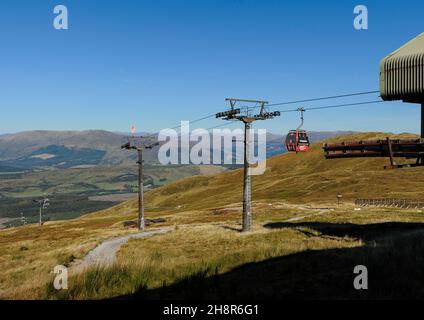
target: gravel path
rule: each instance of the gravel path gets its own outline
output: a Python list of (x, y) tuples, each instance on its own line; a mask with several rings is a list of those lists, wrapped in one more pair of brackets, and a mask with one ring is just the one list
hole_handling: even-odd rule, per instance
[(137, 239), (149, 237), (154, 235), (163, 234), (172, 230), (169, 228), (164, 228), (162, 229), (154, 230), (133, 234), (123, 236), (109, 239), (103, 242), (95, 248), (88, 253), (83, 259), (75, 261), (72, 268), (78, 270), (82, 270), (94, 266), (107, 266), (111, 265), (116, 262), (116, 254), (122, 245), (126, 243), (129, 239)]
[[(168, 232), (172, 230), (172, 228), (164, 228), (160, 229), (142, 232), (109, 239), (103, 242), (95, 248), (88, 253), (85, 257), (77, 261), (72, 265), (72, 269), (77, 270), (82, 270), (90, 267), (97, 266), (107, 266), (111, 265), (116, 262), (116, 254), (120, 248), (120, 247), (131, 239), (135, 239), (146, 238), (154, 235), (163, 234)], [(293, 222), (301, 220), (313, 216), (321, 215), (331, 210), (318, 210), (318, 213), (304, 216), (299, 216), (283, 221), (286, 222)]]

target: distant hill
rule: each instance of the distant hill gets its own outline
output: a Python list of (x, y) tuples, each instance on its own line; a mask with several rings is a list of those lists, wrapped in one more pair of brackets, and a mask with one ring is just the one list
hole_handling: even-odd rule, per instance
[(28, 156), (12, 160), (2, 162), (2, 165), (13, 167), (23, 170), (30, 168), (54, 167), (61, 168), (67, 168), (76, 167), (82, 165), (95, 165), (101, 162), (107, 151), (85, 148), (69, 148), (59, 145), (50, 145), (46, 147), (39, 149)]
[(121, 135), (112, 133), (107, 131), (96, 130), (90, 131), (31, 131), (8, 135), (4, 137), (0, 136), (0, 160), (10, 160), (21, 159), (25, 157), (30, 157), (41, 150), (51, 146), (63, 146), (62, 151), (68, 152), (73, 149), (92, 149), (106, 152), (99, 162), (103, 164), (119, 163), (128, 158), (128, 154), (123, 153), (119, 148), (125, 141), (125, 137)]
[[(8, 135), (4, 136), (0, 136), (0, 165), (10, 166), (14, 163), (18, 166), (27, 165), (30, 169), (36, 166), (55, 166), (70, 167), (73, 165), (112, 165), (133, 163), (135, 159), (135, 154), (121, 150), (119, 147), (127, 141), (126, 137), (122, 134), (99, 130), (90, 130), (88, 131), (31, 131)], [(34, 155), (44, 153), (45, 149), (50, 149), (50, 156), (49, 161), (35, 161)], [(147, 150), (144, 155), (145, 160), (149, 162), (154, 162), (156, 157), (156, 152), (153, 150)], [(97, 155), (93, 160), (93, 154)], [(62, 164), (63, 160), (68, 163)], [(51, 152), (54, 148), (56, 152)]]
[[(100, 130), (91, 130), (87, 131), (31, 131), (4, 135), (0, 135), (0, 170), (7, 171), (30, 169), (48, 167), (67, 168), (84, 165), (117, 165), (133, 163), (136, 155), (132, 152), (121, 150), (120, 146), (128, 141), (124, 133), (116, 133)], [(285, 152), (284, 142), (285, 136), (269, 133), (267, 137), (267, 157)], [(338, 135), (347, 134), (351, 132), (310, 132), (311, 142)], [(144, 161), (152, 163), (157, 162), (157, 148), (144, 151)]]

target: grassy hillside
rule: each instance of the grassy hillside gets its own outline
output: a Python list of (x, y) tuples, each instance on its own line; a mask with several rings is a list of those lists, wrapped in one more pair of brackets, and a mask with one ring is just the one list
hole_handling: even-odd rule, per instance
[[(383, 170), (386, 159), (324, 160), (320, 144), (316, 144), (310, 153), (276, 156), (269, 161), (267, 173), (253, 179), (253, 200), (254, 232), (247, 234), (240, 233), (242, 172), (238, 171), (184, 179), (148, 192), (146, 196), (146, 218), (161, 217), (166, 221), (149, 227), (175, 226), (171, 233), (144, 239), (132, 240), (118, 251), (118, 264), (107, 268), (94, 268), (82, 273), (70, 273), (70, 290), (58, 292), (53, 289), (51, 270), (58, 264), (72, 265), (74, 260), (82, 257), (104, 239), (136, 231), (124, 227), (122, 222), (136, 217), (136, 202), (131, 200), (115, 207), (70, 221), (49, 222), (44, 227), (31, 226), (0, 231), (0, 268), (0, 298), (57, 298), (74, 299), (123, 297), (154, 298), (215, 298), (219, 297), (260, 298), (361, 298), (424, 297), (424, 292), (420, 285), (424, 263), (424, 218), (422, 210), (408, 210), (369, 208), (356, 211), (350, 201), (358, 197), (392, 197), (420, 198), (424, 189), (423, 169)], [(364, 263), (370, 270), (371, 289), (363, 294), (352, 289), (353, 266)], [(386, 134), (371, 133), (352, 135), (341, 140), (385, 138)], [(340, 191), (344, 196), (342, 206), (336, 206), (336, 195)], [(416, 279), (411, 283), (410, 274)]]
[[(374, 158), (325, 160), (322, 149), (322, 143), (317, 143), (312, 146), (311, 152), (300, 154), (286, 154), (273, 157), (267, 163), (267, 169), (264, 175), (253, 177), (253, 201), (286, 201), (296, 203), (319, 202), (334, 202), (337, 194), (341, 193), (347, 202), (362, 197), (390, 197), (417, 198), (424, 194), (424, 176), (421, 168), (411, 168), (399, 170), (385, 170), (383, 166), (388, 164), (388, 159), (384, 158), (378, 159)], [(225, 205), (241, 201), (243, 174), (242, 170), (237, 170), (214, 176), (192, 177), (165, 186), (146, 195), (149, 205), (159, 207), (163, 206), (170, 207), (181, 205), (188, 209), (202, 209)], [(384, 133), (362, 133), (328, 140), (335, 141), (360, 140), (384, 138), (388, 135)], [(417, 137), (413, 135), (406, 134), (390, 136), (408, 138)], [(399, 158), (399, 162), (405, 161)]]

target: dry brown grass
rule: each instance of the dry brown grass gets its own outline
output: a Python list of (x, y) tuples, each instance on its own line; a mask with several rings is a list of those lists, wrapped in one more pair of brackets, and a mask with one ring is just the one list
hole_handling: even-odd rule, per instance
[(38, 297), (33, 291), (43, 286), (51, 277), (50, 273), (57, 264), (70, 264), (74, 259), (83, 257), (86, 253), (107, 238), (128, 233), (121, 225), (122, 219), (127, 219), (133, 215), (116, 215), (110, 214), (116, 210), (109, 209), (94, 215), (90, 215), (76, 220), (59, 222), (48, 222), (41, 227), (33, 225), (7, 230), (0, 232), (0, 264), (2, 272), (0, 276), (0, 298), (34, 298)]
[[(143, 288), (157, 288), (164, 284), (169, 284), (202, 272), (217, 274), (224, 273), (240, 265), (312, 250), (359, 247), (363, 245), (361, 240), (348, 237), (328, 237), (306, 227), (297, 228), (270, 229), (263, 226), (269, 223), (287, 221), (293, 218), (299, 218), (298, 222), (353, 224), (381, 223), (390, 221), (419, 222), (424, 221), (422, 212), (417, 210), (406, 210), (398, 213), (388, 209), (365, 209), (361, 211), (353, 211), (353, 205), (344, 205), (334, 210), (323, 210), (316, 206), (297, 205), (278, 202), (271, 206), (267, 203), (256, 203), (254, 207), (254, 231), (249, 234), (240, 234), (240, 205), (234, 205), (201, 212), (184, 212), (169, 220), (167, 224), (179, 226), (171, 233), (144, 239), (132, 240), (118, 251), (118, 264), (112, 268), (91, 270), (86, 273), (76, 275), (70, 274), (70, 291), (58, 293), (51, 288), (53, 276), (50, 272), (56, 265), (69, 263), (75, 258), (80, 258), (104, 239), (128, 233), (128, 230), (123, 229), (120, 222), (135, 217), (135, 213), (121, 216), (116, 214), (115, 208), (72, 221), (45, 224), (42, 229), (36, 226), (30, 226), (0, 233), (0, 248), (4, 253), (0, 258), (2, 268), (0, 297), (18, 299), (70, 298), (74, 299), (103, 298), (134, 293)], [(124, 210), (125, 204), (119, 209)]]
[[(104, 239), (136, 231), (124, 229), (121, 222), (136, 218), (136, 202), (132, 200), (112, 208), (70, 221), (46, 223), (42, 228), (31, 226), (0, 231), (0, 298), (99, 298), (132, 293), (143, 287), (156, 288), (166, 283), (170, 283), (204, 270), (221, 273), (246, 263), (312, 250), (362, 246), (362, 241), (346, 237), (324, 237), (313, 230), (306, 230), (311, 236), (305, 237), (305, 230), (289, 229), (274, 230), (262, 227), (268, 223), (285, 221), (297, 217), (306, 222), (367, 224), (393, 221), (406, 222), (424, 222), (422, 212), (417, 210), (365, 209), (361, 211), (353, 211), (353, 205), (346, 204), (332, 211), (319, 209), (325, 207), (335, 207), (335, 197), (338, 192), (342, 192), (346, 203), (358, 197), (420, 197), (424, 189), (424, 178), (419, 167), (385, 172), (382, 168), (386, 161), (381, 159), (324, 160), (319, 145), (315, 145), (310, 153), (277, 156), (268, 161), (268, 169), (265, 175), (253, 178), (254, 221), (256, 230), (248, 235), (238, 233), (241, 212), (242, 174), (240, 170), (221, 174), (188, 178), (147, 193), (147, 217), (164, 217), (167, 225), (179, 226), (175, 232), (146, 239), (132, 240), (119, 251), (118, 258), (119, 264), (112, 269), (93, 270), (71, 278), (74, 284), (73, 289), (59, 295), (47, 285), (52, 279), (51, 271), (57, 264), (69, 264), (73, 259), (82, 257)], [(364, 134), (351, 137), (357, 139), (384, 137), (385, 134)]]
[[(273, 259), (309, 252), (323, 252), (341, 249), (363, 248), (367, 245), (361, 238), (361, 231), (354, 236), (342, 233), (331, 235), (316, 229), (313, 225), (324, 226), (328, 224), (337, 230), (341, 228), (346, 228), (376, 224), (403, 222), (420, 223), (424, 221), (422, 212), (417, 210), (407, 210), (400, 212), (394, 212), (387, 209), (365, 209), (355, 212), (352, 205), (344, 205), (333, 210), (320, 210), (313, 208), (280, 203), (271, 209), (258, 205), (256, 210), (254, 231), (248, 234), (239, 233), (240, 224), (235, 221), (200, 223), (181, 225), (174, 231), (167, 234), (144, 239), (132, 239), (118, 251), (118, 261), (115, 266), (108, 268), (92, 269), (71, 278), (72, 288), (68, 291), (59, 293), (51, 289), (46, 291), (44, 298), (77, 299), (95, 298), (96, 299), (132, 295), (149, 290), (159, 289), (198, 276), (202, 278), (212, 277), (229, 273), (236, 268), (247, 264), (264, 262)], [(295, 217), (302, 218), (285, 227), (273, 229), (265, 226), (286, 221)], [(369, 234), (378, 235), (379, 229), (377, 226), (376, 230), (364, 231), (364, 235)], [(231, 212), (235, 208), (231, 207), (227, 209), (221, 208), (221, 212)], [(393, 234), (392, 240), (397, 239), (397, 235)]]
[[(76, 275), (69, 280), (73, 287), (68, 291), (58, 293), (53, 290), (48, 291), (46, 298), (64, 298), (68, 299), (105, 298), (120, 295), (134, 294), (142, 287), (152, 289), (179, 281), (194, 274), (202, 273), (213, 274), (221, 274), (246, 263), (256, 262), (309, 250), (320, 250), (347, 247), (353, 247), (362, 245), (361, 241), (343, 237), (339, 238), (305, 237), (303, 233), (293, 229), (277, 230), (270, 230), (260, 226), (255, 226), (253, 233), (243, 234), (236, 230), (240, 227), (236, 224), (214, 224), (192, 225), (179, 226), (174, 232), (141, 240), (132, 240), (122, 247), (118, 254), (118, 264), (110, 268), (102, 269), (95, 268), (83, 274)], [(111, 282), (111, 277), (120, 279)], [(119, 277), (112, 273), (121, 274)]]
[[(379, 158), (324, 160), (321, 142), (312, 146), (311, 152), (303, 154), (286, 154), (273, 157), (267, 163), (267, 170), (264, 175), (253, 177), (253, 184), (254, 188), (253, 199), (257, 201), (288, 201), (293, 203), (326, 202), (333, 202), (338, 192), (342, 193), (346, 201), (367, 197), (385, 197), (416, 198), (424, 193), (424, 177), (421, 173), (422, 168), (405, 168), (401, 170), (384, 170), (383, 166), (388, 164), (388, 160)], [(164, 207), (176, 209), (179, 205), (184, 210), (200, 210), (229, 205), (241, 201), (242, 186), (242, 170), (236, 170), (217, 175), (211, 175), (199, 177), (190, 177), (163, 187), (147, 194), (146, 199), (151, 207)], [(390, 134), (380, 133), (363, 133), (329, 140), (331, 141), (350, 140), (383, 139)], [(393, 138), (412, 138), (417, 136), (406, 134), (401, 135), (389, 135)], [(132, 206), (137, 205), (133, 201)]]

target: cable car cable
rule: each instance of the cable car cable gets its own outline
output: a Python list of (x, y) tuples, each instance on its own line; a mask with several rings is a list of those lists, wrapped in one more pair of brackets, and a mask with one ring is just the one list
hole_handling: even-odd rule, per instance
[[(318, 110), (334, 108), (338, 108), (354, 106), (360, 106), (364, 105), (382, 103), (386, 101), (380, 100), (376, 100), (374, 101), (370, 101), (355, 103), (345, 104), (333, 105), (318, 107), (312, 107), (303, 109), (306, 111), (313, 110)], [(281, 110), (277, 112), (284, 113), (295, 112), (299, 112), (299, 109), (292, 109), (288, 110)]]
[(354, 93), (339, 95), (323, 97), (307, 99), (294, 101), (285, 102), (269, 104), (268, 103), (267, 107), (279, 106), (283, 105), (287, 105), (299, 103), (310, 102), (317, 101), (334, 99), (341, 98), (357, 96), (363, 95), (367, 95), (381, 92), (379, 91), (368, 91), (366, 92), (362, 92)]
[[(365, 92), (361, 92), (330, 96), (307, 99), (294, 101), (290, 101), (278, 103), (268, 104), (267, 107), (279, 106), (305, 102), (319, 101), (333, 99), (356, 96), (365, 95), (376, 93), (380, 91), (367, 91)], [(190, 123), (196, 123), (210, 118), (215, 117), (216, 113), (215, 113), (196, 119), (190, 121)], [(340, 107), (338, 106), (331, 106), (327, 107), (308, 108), (304, 110), (313, 110), (329, 108)], [(156, 133), (145, 136), (144, 138), (151, 138), (156, 136), (160, 132), (156, 132)], [(279, 112), (294, 112), (298, 109), (294, 110), (283, 110)], [(176, 129), (181, 128), (181, 124), (176, 126), (169, 129)], [(253, 108), (257, 108), (260, 106), (250, 107)], [(339, 105), (342, 107), (349, 105)], [(362, 102), (357, 105), (363, 104)], [(355, 103), (350, 105), (356, 105)], [(382, 100), (378, 102), (383, 102)]]

